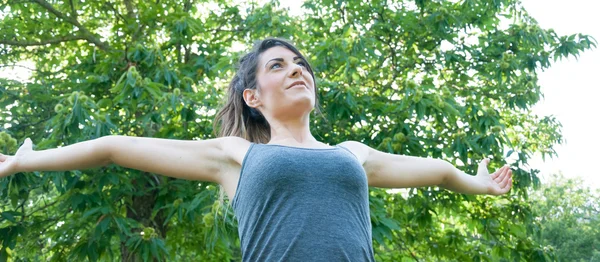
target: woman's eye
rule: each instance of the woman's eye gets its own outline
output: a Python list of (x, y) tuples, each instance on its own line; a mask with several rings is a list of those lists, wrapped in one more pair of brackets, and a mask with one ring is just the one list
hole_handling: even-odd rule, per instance
[(282, 66), (278, 63), (274, 63), (276, 64), (271, 65), (270, 69), (274, 69), (279, 68)]
[(306, 63), (304, 61), (300, 61), (298, 62), (297, 63), (297, 64), (303, 67), (307, 67)]

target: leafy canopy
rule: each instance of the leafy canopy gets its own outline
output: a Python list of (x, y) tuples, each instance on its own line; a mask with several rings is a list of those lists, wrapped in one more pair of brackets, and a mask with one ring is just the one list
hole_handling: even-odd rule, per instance
[[(534, 115), (530, 110), (542, 97), (536, 74), (561, 57), (575, 56), (597, 44), (587, 35), (558, 36), (553, 30), (540, 28), (516, 0), (409, 1), (313, 0), (304, 2), (304, 13), (293, 17), (275, 1), (259, 4), (252, 2), (177, 0), (147, 1), (13, 0), (0, 3), (0, 67), (12, 68), (24, 60), (33, 64), (29, 81), (0, 80), (0, 151), (14, 154), (18, 142), (30, 136), (39, 150), (58, 147), (113, 134), (178, 139), (205, 139), (213, 137), (212, 122), (238, 58), (256, 40), (272, 36), (290, 39), (307, 54), (317, 73), (324, 118), (313, 117), (313, 131), (323, 142), (335, 144), (347, 140), (361, 141), (380, 150), (393, 153), (445, 159), (467, 172), (474, 173), (476, 160), (492, 155), (491, 169), (503, 165), (506, 157), (514, 171), (514, 191), (503, 197), (469, 196), (451, 193), (438, 188), (412, 189), (403, 194), (371, 189), (371, 206), (375, 254), (380, 261), (463, 260), (488, 261), (511, 260), (535, 261), (552, 260), (554, 255), (545, 245), (531, 236), (540, 232), (529, 201), (528, 189), (538, 184), (537, 172), (526, 165), (534, 153), (555, 156), (553, 145), (563, 142), (559, 124), (554, 118)], [(240, 259), (239, 242), (231, 209), (218, 204), (215, 184), (179, 180), (111, 166), (90, 170), (24, 173), (0, 180), (0, 259), (45, 260), (136, 261), (140, 260), (219, 261)]]

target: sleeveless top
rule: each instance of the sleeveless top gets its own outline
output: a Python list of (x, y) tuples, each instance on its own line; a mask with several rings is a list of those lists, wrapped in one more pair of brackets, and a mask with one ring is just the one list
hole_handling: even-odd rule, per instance
[(244, 159), (236, 192), (232, 202), (234, 213), (237, 218), (243, 261), (374, 261), (370, 219), (368, 185), (365, 171), (352, 153), (345, 148), (313, 149), (275, 145), (251, 144)]

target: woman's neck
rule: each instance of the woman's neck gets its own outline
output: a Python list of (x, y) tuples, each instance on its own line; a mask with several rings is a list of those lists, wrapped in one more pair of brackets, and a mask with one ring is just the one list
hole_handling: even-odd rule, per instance
[(309, 121), (307, 119), (303, 121), (289, 121), (285, 122), (273, 121), (273, 124), (270, 124), (271, 128), (271, 139), (269, 144), (296, 145), (311, 145), (320, 144), (320, 142), (316, 140), (310, 131)]

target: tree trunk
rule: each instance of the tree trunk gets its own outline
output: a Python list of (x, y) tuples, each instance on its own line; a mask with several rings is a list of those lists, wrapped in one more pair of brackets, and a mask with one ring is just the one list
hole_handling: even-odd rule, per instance
[[(131, 203), (133, 204), (127, 206), (127, 217), (135, 220), (141, 223), (145, 227), (153, 227), (158, 236), (164, 239), (166, 237), (167, 227), (165, 224), (165, 215), (162, 210), (158, 212), (156, 216), (152, 219), (152, 211), (156, 203), (158, 195), (158, 190), (146, 190), (152, 186), (147, 180), (156, 175), (145, 173), (146, 177), (137, 180), (140, 191), (148, 193), (140, 196), (131, 196)], [(121, 242), (121, 256), (123, 262), (129, 262), (142, 261), (141, 257), (140, 257), (131, 250), (126, 247), (125, 242)], [(136, 184), (135, 180), (133, 184)]]

